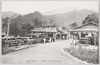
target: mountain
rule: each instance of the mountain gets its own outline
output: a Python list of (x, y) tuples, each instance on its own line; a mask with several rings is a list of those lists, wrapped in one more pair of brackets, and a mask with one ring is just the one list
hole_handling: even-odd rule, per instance
[(84, 10), (73, 10), (73, 11), (61, 14), (51, 15), (47, 16), (49, 15), (45, 15), (45, 17), (49, 19), (50, 18), (54, 21), (56, 25), (63, 27), (66, 27), (68, 30), (70, 28), (70, 24), (74, 23), (75, 22), (79, 25), (81, 25), (82, 21), (89, 15), (93, 14), (95, 12), (91, 10), (82, 9)]
[(2, 12), (2, 17), (3, 19), (7, 17), (10, 18), (15, 18), (19, 16), (20, 14), (15, 12), (9, 11), (5, 12)]
[[(49, 15), (62, 14), (68, 12), (70, 12), (74, 10), (75, 11), (83, 10), (79, 7), (62, 7), (64, 8), (60, 8), (48, 11), (41, 13), (44, 15)], [(85, 10), (87, 9), (82, 9)], [(91, 11), (92, 11), (92, 10), (91, 9)]]
[[(95, 12), (91, 10), (82, 9), (84, 10), (76, 10), (69, 12), (61, 14), (49, 15), (43, 15), (39, 12), (38, 11), (24, 15), (18, 15), (17, 17), (17, 15), (13, 17), (13, 14), (12, 16), (10, 15), (4, 16), (2, 17), (7, 17), (8, 16), (12, 18), (12, 17), (15, 18), (11, 20), (10, 27), (10, 35), (17, 35), (15, 36), (19, 35), (22, 36), (26, 35), (30, 31), (32, 27), (35, 28), (33, 27), (38, 27), (50, 25), (55, 26), (63, 27), (67, 29), (71, 28), (70, 27), (70, 23), (71, 24), (75, 22), (79, 25), (81, 25), (83, 20), (89, 15), (91, 15)], [(5, 33), (6, 32), (7, 26), (7, 19), (2, 19), (2, 23), (3, 21), (2, 25), (2, 29)]]
[(47, 25), (52, 24), (53, 25), (54, 24), (58, 26), (69, 28), (71, 26), (69, 25), (75, 22), (79, 24), (77, 25), (81, 25), (82, 22), (85, 18), (86, 17), (89, 15), (92, 15), (90, 14), (94, 13), (94, 11), (85, 9), (81, 10), (73, 10), (73, 11), (61, 14), (47, 15), (43, 15), (39, 12), (36, 11), (36, 12), (31, 13), (24, 15), (23, 16), (17, 13), (9, 11), (10, 12), (3, 12), (2, 14), (2, 18), (8, 17), (12, 18), (16, 18), (12, 21), (23, 22), (25, 25), (25, 23), (29, 24), (33, 26), (35, 26), (35, 22), (36, 24), (35, 20), (38, 19), (38, 22), (44, 25)]
[[(43, 15), (39, 12), (35, 11), (37, 12), (30, 13), (22, 16), (17, 17), (16, 19), (20, 21), (18, 22), (23, 21), (21, 22), (29, 24), (34, 27), (35, 26), (48, 25), (54, 25), (67, 28), (68, 30), (70, 28), (70, 24), (74, 23), (75, 22), (79, 25), (81, 25), (82, 21), (89, 15), (93, 14), (94, 12), (95, 11), (84, 9), (82, 10), (73, 10), (73, 11), (61, 14), (47, 15)], [(37, 25), (35, 24), (38, 23)], [(37, 22), (36, 20), (37, 18)]]

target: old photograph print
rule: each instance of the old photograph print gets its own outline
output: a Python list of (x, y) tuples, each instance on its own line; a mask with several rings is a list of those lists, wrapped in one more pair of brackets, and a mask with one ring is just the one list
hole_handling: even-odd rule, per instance
[(1, 17), (2, 23), (2, 41), (1, 45), (2, 50), (1, 57), (1, 63), (4, 64), (99, 64), (99, 2), (97, 1), (2, 1), (2, 19)]

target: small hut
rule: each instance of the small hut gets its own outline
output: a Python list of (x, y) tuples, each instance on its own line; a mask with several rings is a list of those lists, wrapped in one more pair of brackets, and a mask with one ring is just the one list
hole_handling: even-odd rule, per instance
[(89, 44), (93, 45), (97, 45), (98, 40), (97, 42), (97, 40), (99, 36), (98, 35), (99, 29), (99, 25), (98, 24), (93, 22), (88, 22), (90, 23), (84, 24), (82, 25), (69, 30), (70, 36), (72, 39), (84, 40), (84, 41), (88, 40), (92, 43)]

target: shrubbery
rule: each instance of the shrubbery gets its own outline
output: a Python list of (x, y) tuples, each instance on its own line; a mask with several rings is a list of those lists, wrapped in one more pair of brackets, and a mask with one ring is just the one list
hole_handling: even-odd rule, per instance
[(81, 61), (86, 61), (90, 63), (98, 64), (99, 62), (99, 50), (94, 49), (90, 50), (92, 49), (83, 49), (82, 47), (74, 48), (76, 47), (73, 47), (69, 48), (64, 48), (64, 50), (75, 57), (78, 57), (76, 58), (83, 60)]

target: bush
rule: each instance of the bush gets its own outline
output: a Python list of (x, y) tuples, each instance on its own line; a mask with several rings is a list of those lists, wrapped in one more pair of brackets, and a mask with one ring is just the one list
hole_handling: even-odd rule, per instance
[(2, 53), (3, 55), (9, 53), (9, 49), (4, 47), (2, 49)]
[(97, 50), (84, 49), (81, 47), (77, 48), (73, 47), (69, 48), (65, 48), (64, 50), (75, 57), (77, 57), (77, 58), (82, 60), (85, 61), (89, 62), (90, 63), (98, 64), (99, 58), (99, 51)]

